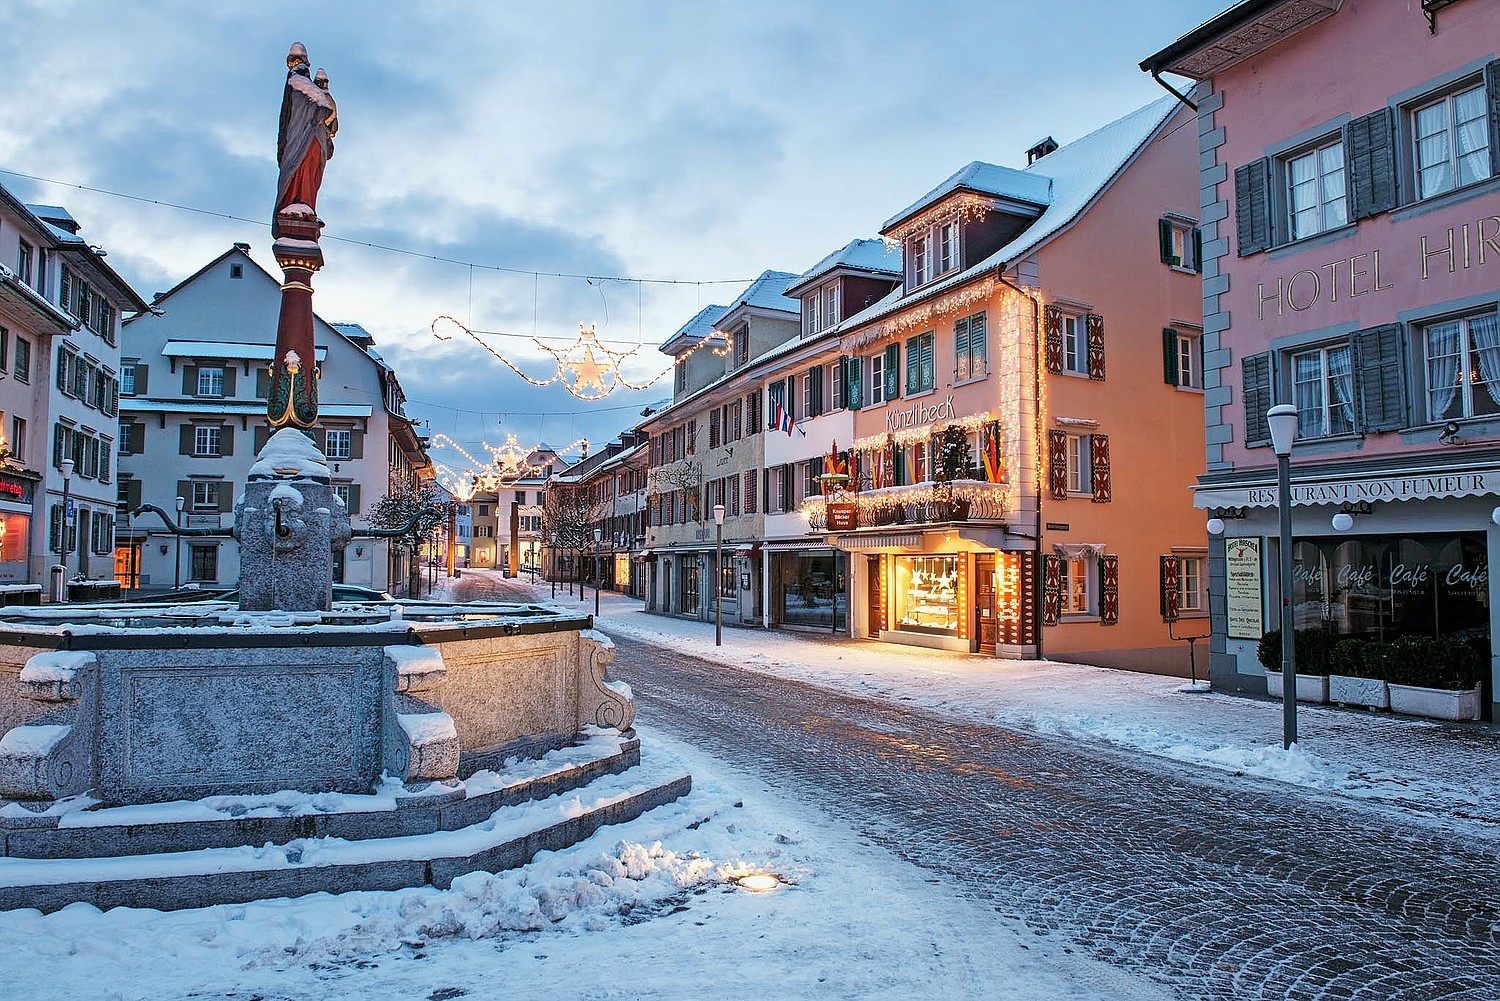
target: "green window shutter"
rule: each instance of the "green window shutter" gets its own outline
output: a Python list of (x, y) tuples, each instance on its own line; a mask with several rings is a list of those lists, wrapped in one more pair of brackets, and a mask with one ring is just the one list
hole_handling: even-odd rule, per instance
[(69, 388), (68, 373), (68, 365), (69, 357), (68, 352), (59, 345), (57, 357), (56, 374), (56, 380), (58, 388), (66, 392)]
[(1270, 183), (1270, 160), (1264, 158), (1237, 168), (1235, 172), (1235, 190), (1238, 254), (1244, 256), (1265, 250), (1272, 246)]
[(1351, 335), (1358, 386), (1359, 415), (1361, 431), (1390, 431), (1406, 426), (1406, 400), (1402, 375), (1403, 357), (1400, 325), (1393, 323), (1357, 331)]
[(1173, 243), (1173, 226), (1170, 220), (1162, 217), (1159, 221), (1159, 231), (1160, 261), (1165, 264), (1174, 264)]
[(906, 365), (905, 380), (906, 392), (910, 394), (919, 390), (921, 386), (920, 375), (920, 363), (921, 357), (920, 338), (911, 338), (906, 341)]
[(853, 356), (847, 359), (848, 366), (847, 387), (849, 409), (856, 410), (862, 408), (862, 359), (858, 356)]
[(971, 377), (977, 378), (988, 373), (987, 327), (987, 314), (982, 312), (970, 317), (969, 327), (970, 332), (969, 341), (971, 368)]
[(807, 376), (811, 385), (811, 411), (808, 416), (818, 416), (822, 414), (824, 409), (823, 377), (823, 366), (817, 365), (810, 369)]
[(900, 344), (892, 344), (885, 347), (884, 369), (885, 391), (885, 399), (890, 400), (896, 398), (900, 395), (900, 378), (899, 374), (900, 354)]
[(1353, 200), (1351, 219), (1361, 219), (1394, 209), (1397, 205), (1396, 152), (1394, 133), (1394, 109), (1387, 107), (1350, 122), (1345, 131), (1345, 141), (1349, 173), (1349, 190)]
[(1271, 364), (1271, 353), (1265, 352), (1242, 359), (1242, 395), (1244, 410), (1244, 440), (1246, 446), (1268, 445), (1271, 441), (1266, 413), (1272, 405)]
[(185, 396), (196, 396), (198, 385), (198, 366), (186, 365), (183, 368), (182, 393)]
[(221, 455), (226, 457), (234, 455), (234, 447), (235, 433), (233, 424), (225, 424), (221, 426)]
[(969, 342), (970, 338), (969, 322), (967, 318), (956, 321), (954, 329), (955, 358), (954, 375), (956, 381), (963, 381), (970, 378)]
[(1491, 175), (1500, 177), (1500, 59), (1487, 63), (1485, 70), (1485, 78), (1488, 106), (1491, 168)]
[(1198, 227), (1194, 227), (1191, 233), (1193, 268), (1195, 272), (1201, 273), (1203, 269), (1202, 250), (1203, 245), (1202, 238), (1202, 230)]
[(1175, 386), (1179, 385), (1179, 359), (1178, 334), (1173, 328), (1164, 328), (1162, 332), (1163, 336), (1163, 349), (1164, 381), (1169, 385)]

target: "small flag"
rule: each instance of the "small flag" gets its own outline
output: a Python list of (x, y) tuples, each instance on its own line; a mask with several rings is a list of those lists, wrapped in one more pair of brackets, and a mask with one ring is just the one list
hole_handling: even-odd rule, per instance
[(777, 429), (785, 432), (791, 438), (795, 425), (792, 417), (783, 404), (778, 401), (776, 413), (776, 425)]
[(1005, 481), (1005, 471), (1004, 462), (1000, 448), (1000, 427), (998, 422), (993, 422), (986, 426), (984, 439), (983, 458), (987, 481), (993, 483), (1000, 483)]

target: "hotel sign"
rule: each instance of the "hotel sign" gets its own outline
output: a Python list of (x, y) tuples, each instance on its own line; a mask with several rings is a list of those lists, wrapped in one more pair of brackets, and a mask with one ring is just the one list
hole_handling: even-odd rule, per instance
[(1226, 541), (1226, 585), (1227, 637), (1234, 639), (1259, 639), (1263, 633), (1261, 540), (1257, 538), (1231, 538)]

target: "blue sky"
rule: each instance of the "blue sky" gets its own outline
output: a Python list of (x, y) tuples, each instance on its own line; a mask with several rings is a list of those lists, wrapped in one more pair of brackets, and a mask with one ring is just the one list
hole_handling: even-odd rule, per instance
[[(324, 319), (363, 323), (399, 372), (413, 416), (464, 442), (609, 440), (670, 389), (670, 380), (593, 403), (525, 384), (469, 340), (436, 341), (428, 324), (447, 313), (479, 329), (567, 338), (588, 322), (617, 349), (644, 344), (628, 372), (639, 383), (668, 367), (655, 348), (703, 305), (725, 301), (764, 269), (801, 272), (853, 237), (872, 236), (882, 221), (971, 159), (1023, 166), (1025, 149), (1047, 134), (1065, 143), (1162, 95), (1138, 61), (1229, 5), (1229, 0), (934, 0), (930, 2), (655, 2), (252, 4), (9, 1), (0, 12), (0, 65), (6, 66), (6, 113), (0, 117), (0, 169), (137, 196), (141, 201), (0, 173), (0, 181), (27, 200), (66, 205), (123, 275), (148, 299), (241, 240), (267, 269), (277, 121), (287, 45), (299, 39), (330, 76), (342, 127), (318, 205), (328, 227), (315, 307)], [(488, 341), (537, 377), (547, 369), (526, 335)], [(594, 283), (533, 272), (611, 276)]]

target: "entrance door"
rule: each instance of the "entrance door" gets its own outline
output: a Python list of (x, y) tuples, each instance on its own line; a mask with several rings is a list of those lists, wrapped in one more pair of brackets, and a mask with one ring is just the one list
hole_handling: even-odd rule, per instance
[(869, 636), (876, 637), (885, 627), (884, 609), (880, 596), (881, 566), (881, 557), (877, 555), (867, 557), (867, 628)]
[(115, 577), (123, 589), (132, 590), (139, 588), (139, 580), (142, 545), (138, 542), (128, 542), (117, 545), (114, 552), (115, 562)]
[(973, 631), (977, 638), (979, 653), (992, 655), (996, 652), (998, 613), (996, 598), (995, 575), (995, 556), (991, 554), (977, 554), (975, 558), (975, 613), (978, 627)]

